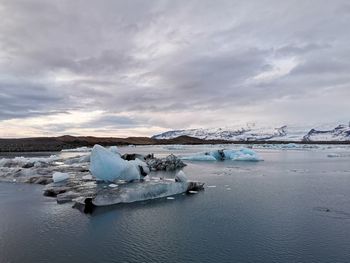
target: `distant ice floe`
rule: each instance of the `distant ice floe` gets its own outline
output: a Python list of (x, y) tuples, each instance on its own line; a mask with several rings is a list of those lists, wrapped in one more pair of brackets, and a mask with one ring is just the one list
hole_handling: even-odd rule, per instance
[(185, 149), (185, 146), (183, 145), (176, 144), (174, 145), (169, 145), (164, 147), (164, 149), (169, 150), (181, 150)]
[[(64, 149), (60, 151), (62, 152), (91, 152), (92, 150), (92, 148), (91, 147), (87, 147), (83, 146), (85, 147), (81, 147), (70, 149)], [(117, 146), (109, 146), (111, 147), (107, 147), (107, 149), (114, 153), (120, 154), (119, 150)]]
[(225, 160), (242, 161), (261, 161), (263, 160), (254, 150), (246, 148), (240, 148), (242, 149), (234, 150), (218, 150), (207, 152), (202, 153), (198, 153), (194, 155), (189, 156), (185, 156), (181, 158), (182, 160), (201, 161), (221, 161)]
[(76, 148), (70, 149), (64, 149), (60, 151), (62, 152), (89, 152), (93, 149), (90, 147), (80, 147)]
[(319, 148), (319, 146), (317, 145), (295, 144), (297, 143), (289, 143), (287, 144), (260, 144), (254, 145), (254, 148), (274, 149), (279, 150), (291, 150), (315, 148)]
[(346, 153), (348, 154), (344, 153), (340, 154), (341, 153), (330, 153), (326, 155), (328, 156), (326, 157), (333, 158), (337, 158), (346, 157), (350, 157), (350, 154)]
[(57, 155), (52, 155), (48, 157), (16, 157), (11, 159), (5, 158), (0, 159), (0, 167), (22, 167), (26, 168), (33, 167), (38, 167), (47, 165), (59, 160), (60, 159)]

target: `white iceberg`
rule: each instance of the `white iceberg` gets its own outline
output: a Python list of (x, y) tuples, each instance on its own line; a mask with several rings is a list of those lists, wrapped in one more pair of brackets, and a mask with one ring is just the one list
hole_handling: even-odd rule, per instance
[(55, 172), (52, 177), (54, 183), (55, 183), (61, 182), (66, 180), (71, 176), (68, 173), (56, 172)]
[(254, 150), (246, 148), (241, 148), (237, 150), (232, 149), (230, 150), (217, 150), (203, 153), (199, 153), (189, 156), (185, 156), (181, 158), (182, 160), (203, 161), (220, 161), (224, 160), (245, 161), (262, 161), (262, 160)]
[(147, 165), (140, 160), (128, 161), (124, 160), (117, 154), (113, 153), (105, 148), (99, 145), (95, 145), (92, 150), (90, 158), (90, 173), (98, 179), (106, 181), (112, 182), (116, 180), (123, 180), (128, 181), (139, 180), (141, 175), (141, 171), (139, 166), (143, 167), (145, 171), (146, 170)]

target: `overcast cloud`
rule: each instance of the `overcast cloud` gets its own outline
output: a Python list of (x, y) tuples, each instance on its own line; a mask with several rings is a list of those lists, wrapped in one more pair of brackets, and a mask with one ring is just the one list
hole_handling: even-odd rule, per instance
[(94, 1), (0, 0), (0, 137), (13, 137), (70, 134), (74, 135), (127, 136), (150, 135), (170, 129), (235, 126), (254, 121), (263, 126), (289, 124), (306, 126), (316, 123), (336, 123), (349, 121), (350, 103), (350, 6), (349, 1), (271, 1), (202, 1), (115, 1)]

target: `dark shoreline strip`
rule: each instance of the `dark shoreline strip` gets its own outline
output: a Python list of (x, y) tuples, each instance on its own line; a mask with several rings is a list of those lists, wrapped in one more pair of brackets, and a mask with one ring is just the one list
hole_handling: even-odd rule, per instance
[(312, 144), (331, 145), (350, 145), (350, 140), (346, 141), (280, 141), (276, 140), (272, 141), (238, 141), (216, 140), (208, 140), (200, 139), (188, 136), (182, 136), (172, 139), (155, 139), (147, 137), (134, 137), (124, 138), (102, 137), (90, 137), (92, 136), (80, 137), (69, 136), (54, 137), (21, 138), (15, 139), (0, 139), (0, 152), (45, 152), (60, 151), (64, 149), (68, 149), (80, 147), (91, 147), (96, 144), (107, 146), (118, 145), (116, 146), (135, 145), (154, 145), (179, 144), (190, 145), (213, 144), (244, 144), (248, 145), (255, 144), (286, 144), (290, 143), (301, 144), (307, 144), (314, 145)]

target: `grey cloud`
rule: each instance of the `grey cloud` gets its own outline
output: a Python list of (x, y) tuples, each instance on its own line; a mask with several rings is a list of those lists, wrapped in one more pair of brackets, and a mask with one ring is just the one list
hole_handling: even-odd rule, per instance
[[(314, 94), (314, 105), (320, 105), (326, 99), (321, 95), (326, 89), (343, 94), (344, 88), (350, 85), (349, 42), (348, 25), (350, 21), (348, 1), (321, 2), (317, 1), (298, 2), (265, 0), (249, 2), (231, 1), (75, 1), (13, 0), (1, 2), (0, 49), (0, 120), (48, 115), (73, 110), (103, 110), (106, 116), (76, 128), (102, 127), (147, 127), (165, 122), (161, 116), (167, 114), (191, 112), (195, 114), (212, 109), (221, 114), (228, 112), (240, 112), (243, 107), (250, 107), (255, 120), (269, 118), (263, 110), (264, 104), (274, 104), (279, 98), (306, 98)], [(299, 62), (290, 72), (267, 81), (251, 81), (256, 75), (274, 70), (274, 60), (294, 58)], [(337, 106), (331, 121), (349, 108), (341, 101)], [(288, 111), (280, 112), (279, 118), (288, 121), (289, 116)], [(116, 117), (114, 113), (126, 113), (128, 117)], [(309, 105), (302, 106), (303, 110), (314, 107), (308, 100)], [(314, 112), (313, 119), (323, 119)], [(308, 122), (300, 114), (300, 122)], [(185, 126), (194, 122), (183, 120)], [(232, 121), (240, 117), (233, 116)], [(69, 127), (57, 127), (64, 130)], [(142, 112), (143, 118), (137, 117)], [(290, 99), (288, 103), (295, 103)]]
[(105, 115), (105, 116), (97, 118), (97, 119), (87, 122), (79, 126), (79, 127), (84, 128), (98, 128), (102, 127), (111, 128), (125, 128), (136, 127), (141, 125), (145, 125), (147, 124), (143, 122), (142, 123), (140, 119), (136, 119), (125, 116), (111, 115)]

